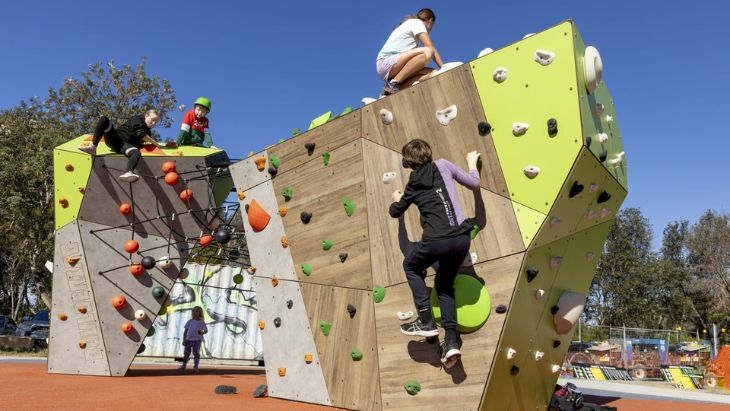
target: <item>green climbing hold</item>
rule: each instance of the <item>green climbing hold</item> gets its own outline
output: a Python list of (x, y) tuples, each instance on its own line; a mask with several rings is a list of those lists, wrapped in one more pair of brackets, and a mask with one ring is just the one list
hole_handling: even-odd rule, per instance
[(343, 204), (347, 215), (351, 217), (354, 213), (355, 209), (355, 204), (352, 200), (348, 198), (344, 198), (343, 200)]
[(329, 111), (325, 113), (312, 120), (308, 129), (309, 130), (313, 129), (317, 127), (326, 123), (330, 118), (333, 112)]
[(328, 166), (330, 160), (330, 156), (331, 156), (329, 152), (325, 152), (322, 154), (323, 160), (323, 162), (325, 166)]
[(356, 349), (352, 349), (351, 354), (352, 359), (355, 361), (360, 361), (363, 357), (363, 353), (360, 349), (354, 348)]
[(321, 242), (322, 249), (326, 251), (331, 249), (333, 245), (333, 241), (328, 239), (326, 239)]
[(290, 201), (293, 196), (293, 189), (290, 187), (284, 187), (282, 190), (282, 196), (284, 197), (285, 201)]
[(150, 337), (154, 335), (156, 331), (154, 327), (150, 327), (150, 328), (147, 333), (147, 336)]
[(343, 110), (337, 117), (341, 117), (347, 114), (348, 114), (353, 111), (352, 107), (348, 107), (350, 106), (346, 107)]
[(471, 229), (470, 236), (472, 240), (474, 240), (478, 234), (480, 230), (477, 224), (473, 224)]
[(407, 392), (411, 395), (416, 395), (421, 389), (421, 384), (414, 380), (409, 380), (404, 383), (404, 387)]
[(302, 272), (307, 276), (311, 275), (312, 271), (312, 268), (310, 264), (308, 263), (304, 263), (300, 265)]
[(278, 143), (282, 143), (286, 140), (284, 138), (280, 138), (278, 141)]
[[(478, 279), (470, 275), (462, 274), (457, 274), (454, 281), (457, 327), (460, 332), (472, 332), (477, 330), (485, 324), (491, 311), (491, 299), (487, 289)], [(434, 320), (440, 325), (442, 320), (439, 300), (434, 287), (431, 292), (430, 299)]]
[(233, 282), (236, 284), (240, 284), (242, 283), (244, 279), (243, 275), (239, 274), (235, 274), (233, 278)]
[(296, 136), (300, 134), (300, 132), (299, 128), (294, 128), (292, 132), (292, 136)]
[(165, 290), (164, 288), (160, 286), (157, 286), (152, 289), (152, 294), (157, 300), (165, 295)]
[(163, 315), (167, 313), (167, 306), (163, 305), (160, 309), (158, 313), (158, 315)]
[(322, 331), (323, 335), (328, 336), (330, 333), (330, 329), (331, 331), (332, 324), (324, 321), (320, 321), (320, 328)]
[(373, 296), (375, 303), (379, 303), (383, 301), (385, 297), (386, 291), (384, 287), (380, 286), (376, 286), (373, 290)]
[(281, 163), (281, 161), (279, 157), (275, 155), (270, 155), (269, 158), (269, 162), (274, 168), (278, 169)]

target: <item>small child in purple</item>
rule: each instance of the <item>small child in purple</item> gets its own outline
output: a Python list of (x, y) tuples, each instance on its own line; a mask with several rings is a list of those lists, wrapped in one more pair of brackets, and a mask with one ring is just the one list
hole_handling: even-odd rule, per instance
[(204, 333), (205, 335), (208, 331), (207, 327), (203, 319), (203, 309), (199, 306), (195, 306), (192, 311), (192, 318), (185, 324), (183, 338), (184, 353), (183, 362), (179, 370), (184, 371), (186, 367), (192, 350), (194, 358), (194, 365), (193, 372), (199, 372), (200, 349)]
[(432, 160), (431, 147), (423, 140), (416, 139), (409, 141), (402, 149), (403, 167), (413, 169), (403, 194), (396, 190), (388, 212), (394, 219), (402, 216), (410, 205), (414, 204), (418, 207), (423, 234), (421, 240), (404, 260), (403, 265), (419, 317), (414, 321), (400, 326), (404, 334), (412, 336), (436, 337), (439, 333), (432, 315), (428, 290), (425, 283), (426, 269), (437, 261), (439, 262), (435, 278), (435, 287), (439, 300), (445, 334), (440, 350), (441, 361), (446, 368), (453, 366), (461, 356), (459, 340), (456, 330), (456, 317), (454, 279), (469, 250), (471, 225), (465, 217), (455, 190), (454, 180), (474, 191), (480, 187), (480, 177), (476, 166), (480, 153), (473, 151), (467, 154), (468, 173), (445, 159)]

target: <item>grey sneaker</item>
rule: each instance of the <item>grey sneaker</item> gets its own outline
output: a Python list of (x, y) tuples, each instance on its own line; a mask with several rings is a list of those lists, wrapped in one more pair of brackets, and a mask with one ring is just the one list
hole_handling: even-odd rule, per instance
[(438, 336), (439, 332), (434, 322), (425, 323), (421, 322), (420, 318), (415, 319), (417, 320), (401, 325), (400, 327), (403, 334), (411, 336), (432, 337)]
[(88, 145), (87, 145), (79, 147), (79, 150), (87, 153), (91, 155), (95, 155), (96, 153), (97, 148), (95, 145), (91, 144), (90, 144)]
[(445, 340), (441, 345), (439, 349), (439, 354), (441, 362), (445, 368), (451, 368), (457, 363), (461, 356), (458, 342), (454, 341)]
[(120, 176), (119, 179), (124, 182), (132, 183), (136, 182), (139, 178), (139, 176), (135, 174), (130, 171), (128, 171)]
[(395, 93), (401, 90), (401, 86), (399, 82), (399, 81), (394, 80), (390, 80), (387, 84), (389, 88), (391, 93)]

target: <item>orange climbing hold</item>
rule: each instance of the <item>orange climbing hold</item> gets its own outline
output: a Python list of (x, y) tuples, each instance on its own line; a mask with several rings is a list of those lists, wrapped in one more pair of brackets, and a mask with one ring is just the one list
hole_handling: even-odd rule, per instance
[(193, 191), (190, 189), (183, 189), (179, 194), (179, 198), (184, 201), (189, 201), (193, 196)]
[(282, 236), (281, 239), (281, 244), (283, 248), (287, 248), (289, 245), (289, 241), (287, 237), (286, 236)]
[(237, 195), (240, 201), (244, 200), (246, 197), (246, 192), (244, 191), (239, 191), (241, 190), (237, 191)]
[(136, 277), (141, 275), (144, 271), (143, 265), (134, 263), (129, 266), (129, 270), (132, 275)]
[(279, 284), (279, 280), (275, 277), (271, 279), (272, 286), (275, 287)]
[(265, 167), (266, 161), (265, 157), (262, 156), (255, 159), (255, 163), (259, 171), (263, 171)]
[(124, 322), (121, 326), (121, 331), (125, 333), (126, 334), (130, 333), (133, 329), (133, 328), (132, 324), (128, 322)]
[(139, 244), (137, 241), (133, 240), (129, 240), (125, 242), (124, 247), (125, 251), (128, 253), (135, 253), (139, 248)]
[(57, 317), (62, 321), (66, 321), (68, 317), (67, 316), (67, 315), (63, 313), (59, 313), (58, 315), (57, 313)]
[(287, 214), (288, 210), (288, 208), (286, 207), (280, 207), (278, 212), (281, 217), (283, 217)]
[(130, 204), (126, 203), (122, 203), (119, 207), (119, 210), (121, 214), (126, 215), (130, 214), (132, 210), (132, 208)]
[(166, 184), (173, 186), (177, 184), (179, 180), (179, 176), (176, 172), (172, 172), (166, 173), (164, 179)]
[(166, 174), (177, 171), (176, 170), (176, 165), (173, 161), (168, 161), (162, 164), (162, 171), (165, 175)]
[(286, 374), (286, 368), (278, 368), (278, 373), (280, 377), (284, 377)]
[(249, 223), (254, 231), (262, 231), (267, 225), (270, 220), (270, 216), (259, 204), (256, 200), (252, 200), (249, 206), (248, 213), (248, 219)]
[(262, 331), (265, 327), (265, 325), (264, 321), (260, 321), (258, 322), (258, 326)]
[(206, 234), (199, 238), (199, 245), (202, 247), (206, 247), (211, 244), (211, 243), (213, 239), (212, 235)]
[(312, 363), (313, 359), (313, 355), (311, 354), (305, 354), (304, 357), (305, 362), (308, 364)]
[(85, 349), (87, 344), (85, 340), (80, 340), (78, 344), (81, 349)]
[(80, 313), (85, 314), (87, 311), (87, 307), (83, 305), (78, 305), (77, 307), (77, 311)]
[(70, 257), (66, 257), (66, 261), (72, 266), (74, 266), (80, 259), (80, 257), (72, 256), (68, 256)]
[(117, 295), (112, 298), (112, 304), (116, 309), (120, 309), (124, 307), (126, 304), (126, 298), (122, 295)]
[(72, 164), (69, 163), (65, 165), (65, 170), (70, 172), (74, 170), (74, 168)]
[(85, 187), (81, 186), (79, 187), (78, 188), (79, 193), (83, 193), (81, 194), (85, 193)]
[(59, 201), (59, 203), (63, 208), (67, 208), (69, 203), (68, 204), (68, 200), (64, 197), (60, 197), (58, 201)]

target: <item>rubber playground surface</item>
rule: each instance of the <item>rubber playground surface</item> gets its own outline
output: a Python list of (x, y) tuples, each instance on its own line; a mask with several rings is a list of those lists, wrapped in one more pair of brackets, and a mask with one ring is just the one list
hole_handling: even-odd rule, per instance
[[(333, 408), (266, 397), (254, 398), (251, 393), (260, 385), (266, 383), (265, 371), (260, 367), (203, 367), (199, 374), (177, 372), (177, 364), (163, 365), (132, 365), (126, 378), (46, 374), (46, 361), (32, 360), (0, 360), (0, 408), (4, 410), (76, 410), (97, 409), (112, 410), (157, 409), (162, 410), (229, 409), (282, 410), (333, 410)], [(587, 395), (586, 402), (617, 407), (621, 410), (713, 411), (728, 410), (729, 405), (699, 402), (622, 398), (614, 396), (597, 396)], [(228, 385), (237, 387), (237, 394), (220, 395), (214, 392), (217, 385)]]

